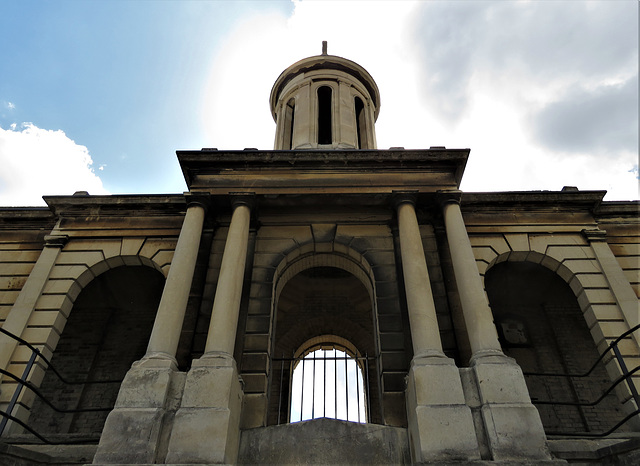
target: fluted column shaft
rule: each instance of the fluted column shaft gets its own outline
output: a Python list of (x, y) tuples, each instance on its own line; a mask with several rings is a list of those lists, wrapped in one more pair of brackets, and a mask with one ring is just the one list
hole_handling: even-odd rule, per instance
[(413, 344), (414, 358), (442, 353), (442, 347), (434, 302), (419, 228), (413, 199), (409, 197), (403, 197), (398, 199), (396, 207), (397, 209), (400, 245), (403, 271), (409, 319)]
[(247, 253), (248, 245), (252, 198), (248, 196), (239, 196), (233, 199), (233, 212), (225, 246), (216, 291), (205, 350), (205, 354), (213, 352), (232, 355), (234, 349)]
[(159, 306), (149, 342), (145, 359), (155, 358), (175, 360), (177, 350), (196, 263), (206, 210), (203, 204), (192, 201), (189, 205), (185, 216)]
[(471, 348), (473, 354), (482, 351), (496, 351), (501, 353), (501, 349), (492, 315), (475, 259), (459, 204), (459, 191), (443, 199), (444, 220), (453, 267)]

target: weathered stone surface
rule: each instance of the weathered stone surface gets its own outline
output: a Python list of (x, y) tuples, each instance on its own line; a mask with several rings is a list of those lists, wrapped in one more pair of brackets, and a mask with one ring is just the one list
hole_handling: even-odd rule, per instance
[(117, 464), (154, 463), (161, 432), (162, 421), (165, 411), (160, 408), (123, 408), (112, 411), (107, 419), (94, 460), (94, 464)]
[(415, 463), (478, 460), (480, 456), (471, 411), (465, 402), (460, 376), (457, 368), (451, 359), (441, 357), (429, 357), (413, 361), (407, 380), (407, 414), (412, 455), (412, 459)]
[(237, 459), (240, 434), (240, 421), (243, 393), (235, 364), (232, 359), (206, 356), (194, 362), (194, 365), (187, 375), (181, 406), (176, 413), (170, 438), (166, 462), (183, 464), (187, 463), (213, 463), (234, 464)]
[(238, 461), (242, 464), (411, 464), (406, 429), (370, 424), (361, 424), (325, 418), (291, 424), (246, 430), (242, 434)]
[(486, 356), (473, 361), (472, 367), (477, 384), (483, 422), (491, 454), (494, 460), (549, 460), (550, 456), (546, 442), (546, 438), (538, 411), (531, 403), (521, 370), (513, 360), (504, 356)]

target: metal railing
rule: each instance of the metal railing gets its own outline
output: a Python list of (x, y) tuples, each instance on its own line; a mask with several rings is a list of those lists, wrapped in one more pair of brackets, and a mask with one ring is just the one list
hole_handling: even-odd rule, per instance
[(279, 373), (278, 423), (296, 422), (319, 418), (332, 418), (355, 422), (367, 422), (371, 407), (369, 376), (369, 363), (376, 360), (374, 358), (358, 354), (352, 356), (347, 353), (345, 348), (333, 346), (335, 350), (340, 351), (343, 355), (317, 355), (317, 350), (308, 353), (304, 356), (293, 358), (271, 358), (274, 365), (273, 374)]
[[(42, 354), (36, 347), (14, 334), (0, 327), (0, 332), (6, 335), (25, 346), (32, 352), (21, 377), (3, 369), (0, 369), (0, 374), (13, 380), (18, 383), (6, 410), (0, 410), (0, 438), (3, 434), (9, 421), (15, 422), (46, 444), (82, 443), (82, 440), (75, 440), (71, 442), (49, 440), (37, 432), (23, 421), (12, 415), (23, 388), (29, 389), (48, 406), (58, 413), (65, 414), (92, 412), (104, 412), (111, 411), (113, 407), (97, 407), (73, 409), (63, 409), (56, 406), (43, 395), (40, 389), (27, 380), (38, 358), (50, 369), (61, 382), (67, 385), (110, 384), (121, 383), (122, 380), (71, 381), (64, 378), (47, 357)], [(91, 443), (94, 440), (86, 440)]]
[(612, 342), (607, 347), (593, 364), (588, 371), (578, 374), (572, 374), (551, 372), (547, 373), (543, 372), (523, 372), (525, 376), (555, 377), (576, 378), (584, 378), (590, 376), (611, 350), (623, 374), (615, 380), (598, 398), (592, 401), (577, 402), (575, 401), (556, 401), (532, 400), (532, 403), (538, 405), (558, 405), (582, 407), (585, 406), (596, 406), (619, 385), (625, 381), (636, 406), (636, 410), (630, 413), (606, 432), (595, 433), (589, 432), (547, 432), (548, 435), (555, 435), (585, 437), (604, 437), (611, 434), (635, 416), (640, 414), (640, 396), (633, 381), (632, 376), (640, 370), (640, 365), (630, 370), (629, 371), (618, 347), (619, 342), (634, 332), (640, 329), (640, 323), (622, 334)]

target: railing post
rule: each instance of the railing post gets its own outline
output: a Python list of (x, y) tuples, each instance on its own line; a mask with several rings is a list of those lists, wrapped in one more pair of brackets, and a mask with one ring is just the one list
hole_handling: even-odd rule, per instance
[[(26, 382), (29, 375), (36, 359), (38, 353), (32, 352), (29, 360), (24, 370), (22, 375), (21, 380), (17, 385), (6, 411), (7, 415), (12, 415), (13, 410), (16, 404), (24, 386), (24, 382)], [(0, 422), (0, 437), (2, 436), (6, 427), (9, 419), (3, 416)]]
[(629, 376), (629, 372), (622, 355), (616, 342), (612, 347), (614, 354), (623, 374), (623, 376), (627, 385), (636, 404), (636, 409), (640, 408), (640, 397), (633, 381), (632, 377)]

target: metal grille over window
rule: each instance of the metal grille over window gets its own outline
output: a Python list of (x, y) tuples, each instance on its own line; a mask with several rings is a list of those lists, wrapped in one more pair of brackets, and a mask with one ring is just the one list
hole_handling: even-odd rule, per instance
[(347, 353), (344, 348), (330, 347), (324, 347), (311, 350), (302, 357), (294, 361), (291, 394), (290, 423), (319, 418), (330, 418), (363, 423), (367, 422), (367, 388), (364, 382), (369, 379), (363, 373), (363, 369), (367, 367), (366, 357), (353, 356)]

